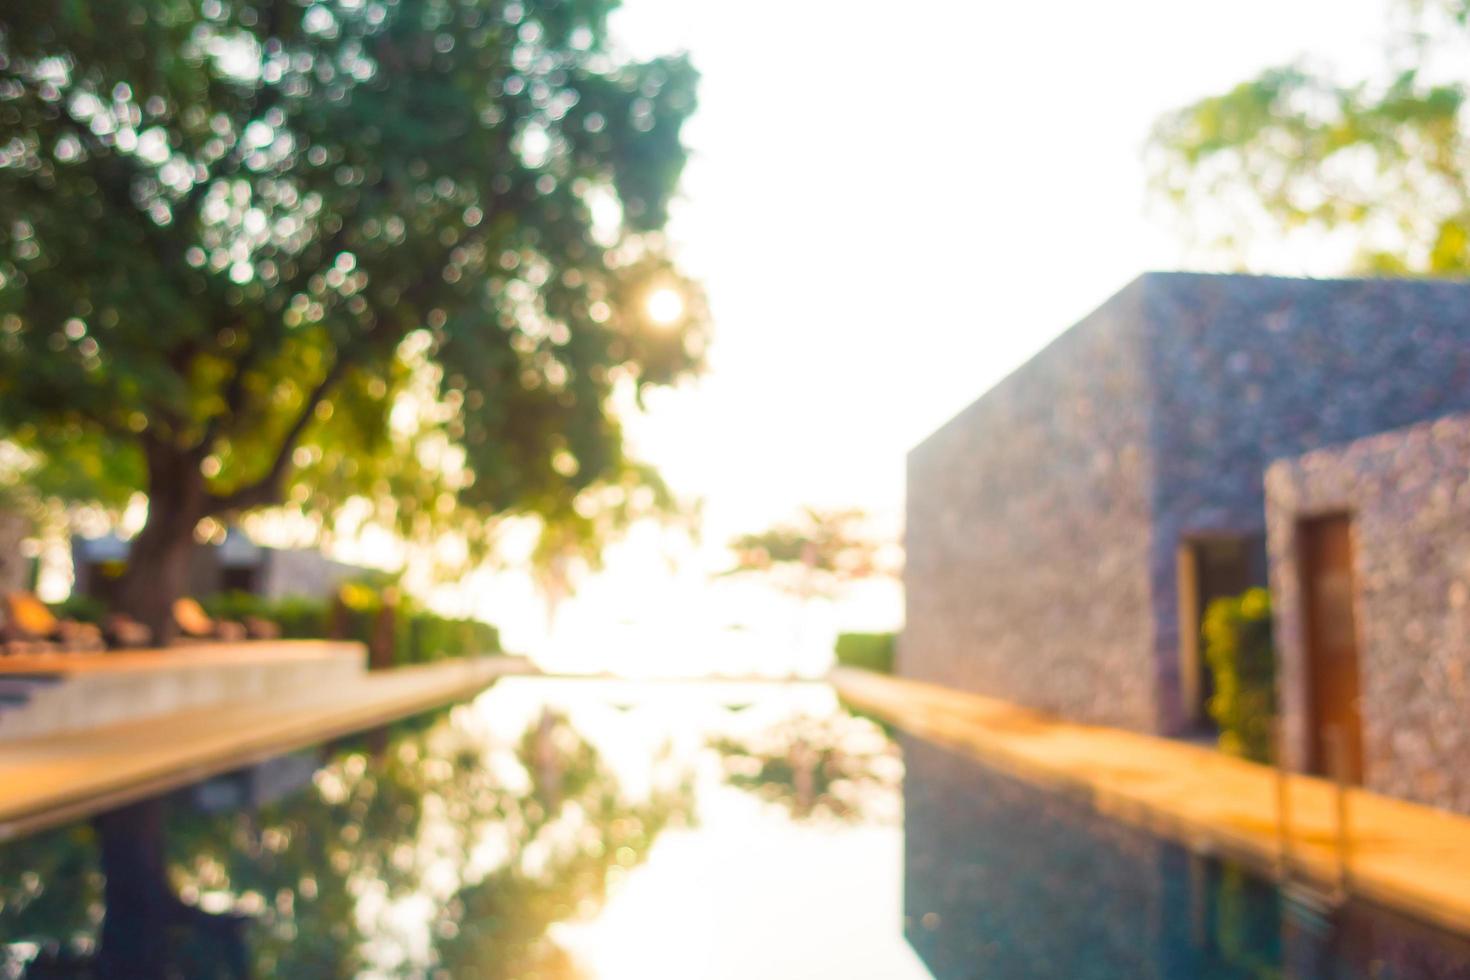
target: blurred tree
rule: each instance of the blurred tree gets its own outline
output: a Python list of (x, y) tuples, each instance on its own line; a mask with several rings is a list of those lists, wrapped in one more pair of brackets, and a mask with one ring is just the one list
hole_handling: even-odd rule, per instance
[(1272, 69), (1227, 91), (1172, 112), (1158, 122), (1149, 147), (1153, 188), (1193, 225), (1191, 234), (1243, 265), (1248, 247), (1261, 237), (1306, 232), (1316, 242), (1335, 239), (1352, 249), (1351, 265), (1364, 272), (1445, 274), (1470, 271), (1470, 188), (1466, 179), (1470, 145), (1465, 128), (1466, 77), (1459, 57), (1467, 38), (1467, 0), (1403, 0), (1385, 42), (1384, 67), (1378, 78), (1346, 84), (1296, 65)]
[(551, 980), (576, 980), (586, 975), (549, 934), (552, 924), (580, 917), (603, 907), (611, 879), (644, 862), (658, 835), (669, 825), (685, 824), (693, 819), (693, 786), (688, 772), (650, 787), (646, 798), (630, 802), (614, 774), (591, 744), (583, 741), (561, 716), (546, 713), (524, 735), (517, 755), (530, 778), (529, 790), (507, 815), (507, 825), (519, 828), (502, 863), (483, 877), (464, 886), (440, 906), (434, 922), (434, 958), (442, 975), (490, 980), (535, 977)]
[(797, 715), (744, 738), (719, 736), (708, 743), (722, 758), (727, 783), (784, 807), (795, 820), (823, 817), (856, 822), (894, 814), (903, 768), (896, 743), (875, 722), (843, 711), (826, 717)]
[[(699, 290), (670, 264), (659, 232), (686, 156), (679, 131), (695, 105), (696, 73), (683, 56), (631, 63), (611, 52), (605, 22), (617, 0), (396, 0), (160, 0), (114, 5), (42, 0), (0, 8), (0, 433), (31, 454), (33, 484), (70, 500), (117, 504), (146, 489), (150, 508), (121, 591), (130, 611), (166, 631), (168, 603), (184, 589), (188, 551), (200, 522), (284, 503), (327, 518), (354, 496), (373, 501), (378, 519), (426, 543), (449, 533), (483, 544), (487, 515), (516, 511), (556, 518), (597, 509), (597, 487), (641, 472), (624, 454), (615, 395), (637, 403), (648, 386), (672, 383), (700, 367), (707, 319)], [(672, 290), (683, 299), (675, 316), (647, 304)]]
[(727, 574), (759, 573), (767, 576), (779, 587), (803, 599), (832, 594), (844, 583), (888, 572), (881, 563), (881, 544), (868, 530), (869, 517), (859, 509), (825, 510), (805, 508), (795, 522), (778, 524), (766, 531), (738, 536), (729, 544), (736, 557), (736, 564)]

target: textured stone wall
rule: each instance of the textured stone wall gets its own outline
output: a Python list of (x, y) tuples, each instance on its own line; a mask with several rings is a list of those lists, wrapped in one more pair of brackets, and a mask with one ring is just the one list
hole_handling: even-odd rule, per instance
[(1147, 405), (1137, 287), (1131, 287), (1064, 335), (912, 451), (908, 459), (906, 621), (898, 656), (901, 674), (995, 696), (1077, 719), (1138, 729), (1150, 729), (1155, 718), (1148, 568)]
[(1470, 408), (1470, 286), (1457, 283), (1398, 280), (1315, 280), (1186, 274), (1149, 274), (1141, 279), (1153, 404), (1151, 433), (1153, 538), (1150, 557), (1160, 732), (1179, 732), (1186, 722), (1180, 692), (1177, 551), (1181, 538), (1224, 532), (1255, 535), (1265, 531), (1264, 472), (1271, 461)]
[(1271, 572), (1276, 635), (1281, 658), (1279, 677), (1291, 764), (1300, 767), (1305, 761), (1309, 730), (1306, 652), (1296, 530), (1300, 518), (1341, 511), (1352, 515), (1366, 783), (1377, 791), (1470, 814), (1470, 415), (1458, 415), (1276, 463), (1266, 474)]
[(1187, 727), (1181, 692), (1177, 549), (1185, 538), (1223, 534), (1258, 535), (1265, 531), (1264, 470), (1273, 460), (1470, 408), (1470, 284), (1425, 281), (1327, 280), (1151, 273), (1131, 284), (916, 448), (908, 460), (907, 620), (898, 658), (903, 674), (1012, 700), (1081, 720), (1173, 734)]

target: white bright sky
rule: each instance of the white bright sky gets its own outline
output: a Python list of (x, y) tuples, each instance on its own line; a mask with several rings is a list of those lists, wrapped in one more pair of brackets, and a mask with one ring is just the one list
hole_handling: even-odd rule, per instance
[[(902, 614), (896, 588), (877, 588), (823, 613), (798, 617), (751, 586), (709, 585), (708, 572), (729, 561), (722, 547), (735, 533), (761, 529), (809, 504), (868, 508), (896, 534), (901, 524), (904, 453), (1071, 323), (1146, 269), (1190, 267), (1187, 251), (1164, 214), (1147, 212), (1142, 149), (1160, 114), (1275, 65), (1304, 57), (1352, 76), (1367, 73), (1387, 25), (1383, 0), (1136, 0), (1005, 3), (752, 0), (741, 4), (662, 0), (628, 0), (613, 25), (624, 46), (641, 56), (687, 49), (701, 73), (700, 108), (686, 131), (693, 154), (669, 233), (685, 266), (706, 284), (716, 324), (710, 371), (698, 384), (652, 398), (650, 412), (631, 427), (639, 454), (657, 464), (679, 494), (705, 499), (704, 545), (681, 548), (647, 528), (635, 535), (562, 611), (551, 639), (528, 584), (506, 576), (475, 579), (466, 601), (501, 625), (511, 643), (559, 666), (732, 666), (730, 623), (746, 623), (772, 639), (768, 655), (739, 669), (820, 669), (831, 628), (893, 628)], [(1311, 257), (1287, 254), (1273, 271), (1312, 269)]]

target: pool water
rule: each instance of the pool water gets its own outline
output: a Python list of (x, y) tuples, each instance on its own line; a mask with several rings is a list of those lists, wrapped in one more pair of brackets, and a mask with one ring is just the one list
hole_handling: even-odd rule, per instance
[(1310, 895), (1293, 898), (1234, 864), (1208, 859), (1134, 828), (1101, 817), (1085, 803), (998, 774), (974, 761), (916, 738), (901, 737), (905, 767), (905, 935), (938, 980), (980, 977), (1151, 978), (1309, 978), (1411, 980), (1418, 978), (1470, 978), (1470, 943), (1377, 909), (1356, 904), (1332, 911)]
[(657, 682), (516, 678), (500, 682), (472, 703), (209, 782), (117, 813), (0, 845), (0, 977), (184, 977), (713, 978), (1246, 977), (1470, 977), (1470, 943), (1363, 907), (1330, 912), (1289, 900), (1258, 878), (1094, 815), (1086, 806), (998, 775), (967, 758), (848, 713), (822, 683)]

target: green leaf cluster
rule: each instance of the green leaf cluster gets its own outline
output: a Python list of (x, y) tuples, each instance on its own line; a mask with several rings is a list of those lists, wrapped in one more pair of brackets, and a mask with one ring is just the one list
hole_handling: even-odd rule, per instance
[(834, 651), (837, 663), (841, 666), (867, 670), (885, 674), (893, 674), (897, 637), (894, 632), (878, 633), (839, 633), (836, 639)]
[[(0, 435), (38, 457), (37, 485), (67, 500), (118, 504), (145, 490), (184, 523), (282, 503), (328, 519), (353, 499), (370, 501), (375, 519), (424, 544), (448, 534), (482, 543), (491, 515), (517, 511), (555, 520), (597, 509), (597, 489), (647, 475), (626, 453), (615, 401), (686, 377), (701, 368), (708, 320), (700, 290), (675, 267), (660, 233), (686, 157), (681, 128), (694, 109), (697, 74), (685, 56), (632, 61), (612, 50), (606, 28), (614, 0), (145, 0), (122, 5), (41, 0), (0, 10)], [(646, 299), (663, 288), (681, 293), (684, 313), (673, 324), (652, 321)]]
[(1222, 93), (1172, 111), (1157, 122), (1147, 154), (1152, 188), (1184, 221), (1188, 235), (1236, 264), (1249, 265), (1252, 247), (1269, 238), (1299, 241), (1304, 248), (1337, 243), (1348, 249), (1354, 271), (1397, 274), (1460, 274), (1470, 270), (1470, 136), (1466, 130), (1467, 75), (1433, 73), (1421, 67), (1437, 54), (1453, 53), (1467, 40), (1466, 3), (1456, 0), (1444, 3), (1405, 3), (1400, 10), (1407, 18), (1385, 38), (1384, 66), (1373, 79), (1345, 82), (1299, 65), (1273, 68)]
[[(493, 625), (474, 619), (441, 616), (424, 607), (421, 603), (400, 594), (395, 601), (393, 664), (398, 665), (430, 662), (443, 659), (501, 653), (499, 632)], [(202, 598), (201, 603), (211, 616), (236, 620), (249, 616), (263, 618), (278, 625), (285, 639), (322, 639), (331, 635), (334, 603), (330, 600), (299, 596), (270, 599), (245, 592), (228, 592)], [(347, 638), (368, 643), (383, 602), (382, 591), (363, 584), (350, 583), (342, 588)]]
[(1254, 587), (1238, 597), (1217, 599), (1207, 609), (1202, 629), (1206, 662), (1214, 677), (1214, 691), (1206, 708), (1220, 730), (1219, 744), (1223, 751), (1258, 762), (1269, 763), (1274, 759), (1274, 727), (1277, 715), (1276, 680), (1276, 656), (1272, 632), (1270, 592)]

